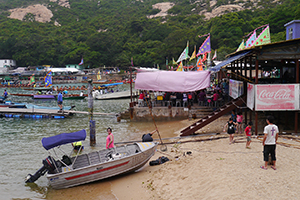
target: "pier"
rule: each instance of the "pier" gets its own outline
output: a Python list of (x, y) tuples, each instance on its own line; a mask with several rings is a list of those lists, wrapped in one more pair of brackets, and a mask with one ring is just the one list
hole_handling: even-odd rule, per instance
[[(88, 112), (86, 111), (64, 110), (63, 112), (58, 112), (58, 110), (50, 109), (38, 109), (14, 108), (0, 107), (0, 117), (15, 118), (34, 118), (38, 119), (43, 118), (48, 118), (61, 119), (69, 117), (75, 114), (86, 114), (87, 116)], [(107, 115), (116, 116), (116, 113), (105, 113), (95, 112), (94, 115)]]

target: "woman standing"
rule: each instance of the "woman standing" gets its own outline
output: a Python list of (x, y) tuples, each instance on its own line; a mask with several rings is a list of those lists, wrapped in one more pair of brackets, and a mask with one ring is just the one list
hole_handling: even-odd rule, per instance
[(109, 126), (109, 128), (107, 128), (108, 135), (106, 139), (106, 149), (114, 148), (114, 135), (112, 134), (112, 130)]

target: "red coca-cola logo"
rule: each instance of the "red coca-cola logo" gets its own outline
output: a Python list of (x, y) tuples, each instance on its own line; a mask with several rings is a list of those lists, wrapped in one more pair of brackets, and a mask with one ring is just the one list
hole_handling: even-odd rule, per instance
[(291, 97), (291, 90), (287, 89), (279, 89), (278, 91), (274, 91), (273, 93), (273, 91), (263, 90), (261, 91), (258, 97), (261, 100), (266, 99), (283, 100), (289, 100)]

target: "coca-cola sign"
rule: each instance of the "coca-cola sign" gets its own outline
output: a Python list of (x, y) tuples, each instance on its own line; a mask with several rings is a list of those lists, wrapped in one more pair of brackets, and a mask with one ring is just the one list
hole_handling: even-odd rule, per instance
[(273, 85), (256, 85), (256, 97), (255, 106), (256, 110), (294, 110), (299, 108), (299, 85), (297, 84), (275, 84)]

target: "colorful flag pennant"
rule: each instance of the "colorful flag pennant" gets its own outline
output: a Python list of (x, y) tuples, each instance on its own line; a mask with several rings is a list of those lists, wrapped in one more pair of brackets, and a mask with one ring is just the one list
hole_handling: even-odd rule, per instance
[(174, 59), (173, 57), (172, 59), (172, 65), (173, 65), (177, 64)]
[(254, 46), (254, 42), (256, 38), (256, 30), (254, 30), (252, 34), (248, 39), (246, 42), (246, 47), (244, 48), (248, 48)]
[(244, 39), (240, 44), (237, 50), (235, 51), (239, 51), (245, 49), (245, 46)]
[(100, 69), (97, 74), (97, 80), (100, 80), (101, 78)]
[(35, 78), (33, 73), (31, 77), (30, 75), (30, 84), (35, 83)]
[(212, 59), (213, 60), (217, 58), (217, 50), (215, 50), (214, 55)]
[(50, 87), (52, 84), (52, 73), (50, 70), (45, 77), (44, 79), (45, 81), (45, 87)]
[(182, 60), (178, 66), (176, 71), (184, 71), (183, 68)]
[(201, 56), (198, 57), (196, 68), (197, 66), (197, 71), (203, 71), (203, 64), (201, 58)]
[(267, 26), (260, 34), (256, 39), (254, 42), (254, 46), (257, 46), (266, 44), (271, 43), (270, 32), (269, 26)]
[(200, 47), (198, 52), (197, 56), (201, 55), (207, 52), (211, 52), (211, 48), (210, 35), (209, 35)]
[(83, 59), (82, 57), (80, 64), (79, 62), (79, 65), (83, 65), (84, 64)]
[(182, 52), (180, 56), (176, 62), (177, 63), (183, 61), (181, 60), (185, 60), (189, 58), (188, 51), (188, 43), (187, 41), (187, 45), (183, 52)]
[(194, 51), (191, 56), (190, 59), (190, 61), (194, 59), (195, 57), (196, 59), (196, 46), (194, 46)]

